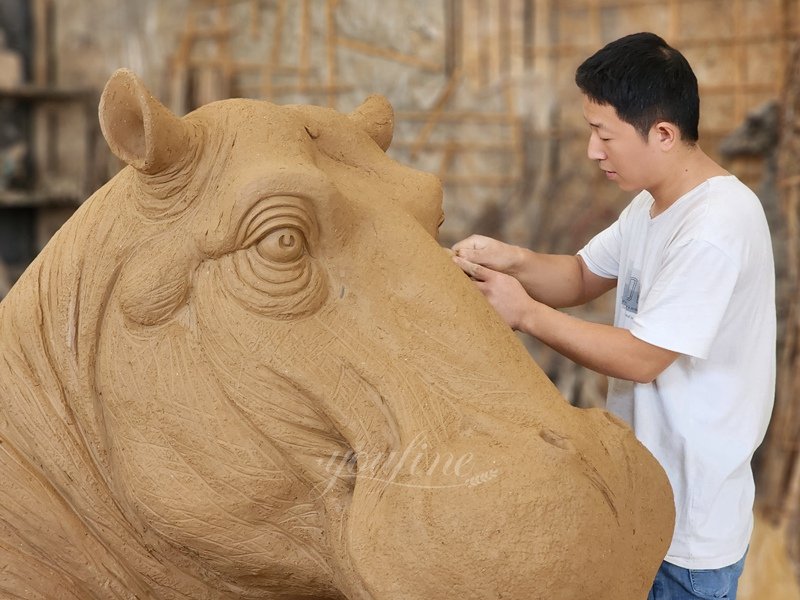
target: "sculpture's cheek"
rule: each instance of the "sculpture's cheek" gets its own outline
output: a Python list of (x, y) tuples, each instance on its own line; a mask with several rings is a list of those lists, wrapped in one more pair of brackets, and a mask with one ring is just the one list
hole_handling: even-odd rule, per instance
[(240, 389), (222, 380), (207, 356), (206, 349), (186, 337), (186, 329), (174, 323), (144, 331), (127, 332), (120, 313), (111, 312), (106, 326), (117, 334), (102, 337), (98, 357), (98, 393), (102, 396), (113, 490), (130, 522), (146, 536), (174, 552), (186, 553), (201, 567), (243, 584), (279, 586), (292, 572), (305, 581), (317, 581), (329, 589), (326, 549), (320, 543), (323, 522), (313, 493), (271, 433), (259, 431), (234, 394), (252, 393), (265, 405), (282, 403), (270, 395), (281, 383), (268, 381), (262, 369), (262, 380), (248, 379)]
[(149, 241), (133, 254), (123, 268), (118, 285), (120, 306), (127, 319), (137, 324), (148, 326), (161, 324), (171, 318), (177, 309), (183, 305), (189, 293), (190, 285), (189, 275), (192, 263), (196, 260), (190, 251), (183, 238), (172, 235), (164, 235)]

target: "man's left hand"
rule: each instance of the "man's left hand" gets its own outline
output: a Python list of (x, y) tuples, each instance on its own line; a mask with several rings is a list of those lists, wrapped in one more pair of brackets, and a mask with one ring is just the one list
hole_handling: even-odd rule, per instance
[(466, 260), (454, 255), (453, 261), (469, 276), (506, 323), (513, 329), (518, 330), (522, 329), (522, 324), (528, 312), (532, 310), (536, 301), (529, 296), (519, 281), (513, 277)]

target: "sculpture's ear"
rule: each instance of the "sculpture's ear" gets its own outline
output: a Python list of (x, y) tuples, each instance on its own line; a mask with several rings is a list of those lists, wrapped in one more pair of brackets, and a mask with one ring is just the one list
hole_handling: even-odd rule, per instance
[(119, 69), (111, 77), (104, 88), (99, 107), (99, 118), (102, 132), (113, 153), (121, 160), (146, 174), (156, 174), (180, 160), (190, 147), (191, 135), (185, 123), (154, 98), (134, 73), (126, 69)]
[(368, 134), (378, 145), (382, 150), (386, 151), (392, 141), (394, 124), (394, 112), (392, 106), (386, 98), (380, 95), (371, 95), (356, 109), (347, 116)]

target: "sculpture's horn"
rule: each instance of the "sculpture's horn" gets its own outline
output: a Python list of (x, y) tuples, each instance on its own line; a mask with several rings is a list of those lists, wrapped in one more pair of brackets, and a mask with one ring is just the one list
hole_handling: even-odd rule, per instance
[(370, 95), (359, 107), (349, 114), (350, 118), (374, 140), (382, 150), (386, 151), (392, 141), (394, 125), (394, 112), (392, 106), (386, 98), (380, 95)]
[(104, 88), (99, 107), (99, 118), (102, 132), (111, 150), (118, 158), (145, 174), (156, 174), (173, 165), (183, 157), (190, 146), (191, 138), (190, 131), (185, 123), (157, 100), (153, 96), (134, 73), (126, 69), (119, 69), (111, 77)]

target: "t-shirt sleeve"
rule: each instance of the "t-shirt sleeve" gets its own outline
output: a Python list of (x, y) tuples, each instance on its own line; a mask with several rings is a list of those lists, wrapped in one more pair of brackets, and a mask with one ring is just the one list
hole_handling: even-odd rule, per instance
[(623, 215), (616, 222), (592, 238), (578, 253), (592, 273), (604, 278), (614, 279), (618, 278), (622, 243), (621, 222)]
[(707, 358), (710, 350), (726, 311), (738, 278), (740, 265), (715, 245), (703, 240), (695, 240), (673, 251), (657, 274), (646, 296), (641, 299), (637, 315), (633, 319), (631, 333), (645, 342), (683, 354), (703, 359)]

